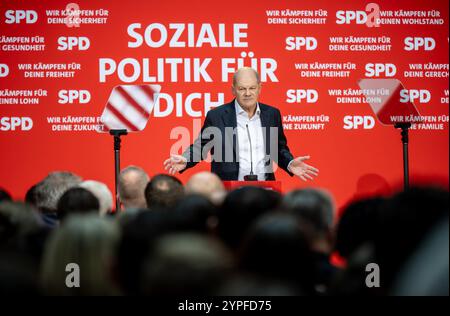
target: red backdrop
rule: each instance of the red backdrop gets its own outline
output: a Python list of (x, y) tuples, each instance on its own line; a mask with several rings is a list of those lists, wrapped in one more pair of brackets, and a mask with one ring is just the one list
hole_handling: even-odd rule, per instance
[[(113, 190), (114, 168), (113, 144), (110, 136), (92, 131), (78, 131), (76, 126), (87, 128), (95, 124), (73, 122), (84, 118), (100, 116), (113, 87), (119, 84), (141, 84), (149, 82), (142, 74), (129, 82), (116, 71), (103, 77), (102, 63), (106, 57), (118, 65), (128, 57), (142, 69), (147, 67), (142, 59), (148, 59), (150, 74), (155, 74), (157, 59), (165, 59), (164, 80), (157, 80), (166, 98), (160, 100), (160, 111), (168, 108), (165, 99), (183, 95), (178, 104), (181, 116), (174, 110), (163, 116), (152, 114), (145, 130), (124, 137), (122, 149), (122, 167), (131, 164), (142, 166), (151, 175), (164, 171), (163, 162), (179, 139), (171, 139), (170, 134), (176, 127), (186, 127), (193, 138), (195, 120), (202, 120), (211, 103), (203, 96), (208, 93), (212, 102), (232, 100), (230, 74), (222, 80), (226, 58), (240, 58), (244, 54), (273, 63), (275, 79), (269, 77), (263, 84), (261, 101), (278, 107), (284, 117), (289, 144), (294, 155), (311, 155), (310, 163), (320, 169), (320, 177), (307, 184), (278, 170), (277, 179), (283, 181), (283, 191), (309, 186), (326, 188), (335, 196), (338, 206), (358, 194), (388, 191), (400, 185), (402, 180), (402, 148), (399, 131), (376, 120), (369, 104), (361, 100), (342, 103), (330, 90), (357, 91), (360, 78), (395, 78), (401, 80), (412, 96), (421, 95), (414, 102), (420, 113), (428, 118), (427, 125), (410, 131), (410, 169), (412, 182), (426, 179), (448, 186), (449, 167), (448, 112), (448, 65), (449, 61), (448, 20), (449, 1), (402, 1), (380, 0), (373, 3), (357, 1), (245, 1), (207, 2), (198, 0), (146, 1), (78, 1), (74, 4), (82, 11), (64, 24), (67, 4), (60, 1), (2, 1), (0, 13), (0, 185), (8, 190), (17, 198), (22, 198), (29, 187), (54, 170), (71, 170), (84, 178), (105, 181)], [(211, 58), (206, 70), (211, 80), (188, 80), (184, 58), (205, 60)], [(167, 41), (157, 47), (137, 42), (137, 47), (129, 47), (141, 36), (158, 43), (161, 38), (161, 29), (167, 30)], [(186, 97), (199, 92), (203, 98), (192, 101), (192, 108), (202, 113), (198, 119), (186, 113)], [(310, 97), (291, 103), (288, 96), (289, 89), (309, 91)], [(183, 58), (183, 66), (179, 65), (177, 79), (172, 74), (167, 58)], [(195, 172), (209, 169), (209, 165), (204, 162), (179, 177), (184, 182)], [(83, 97), (67, 102), (64, 90), (83, 91)], [(342, 72), (330, 73), (320, 72), (318, 77), (308, 76), (315, 67)], [(295, 120), (308, 119), (329, 119), (297, 126)], [(57, 78), (46, 73), (55, 64), (68, 70), (55, 69)], [(129, 64), (123, 69), (127, 76), (133, 76), (133, 67)], [(128, 31), (133, 22), (142, 24), (134, 32)], [(349, 124), (365, 118), (367, 126)], [(340, 38), (347, 47), (333, 46)], [(55, 129), (69, 126), (73, 131), (59, 131)], [(193, 27), (193, 46), (188, 30)], [(211, 47), (212, 37), (219, 47)], [(297, 38), (299, 46), (289, 46)], [(243, 64), (250, 65), (250, 58), (246, 57)], [(44, 78), (33, 77), (44, 71)], [(61, 123), (49, 122), (60, 118)], [(73, 48), (64, 44), (74, 42)], [(200, 37), (207, 43), (198, 43)]]

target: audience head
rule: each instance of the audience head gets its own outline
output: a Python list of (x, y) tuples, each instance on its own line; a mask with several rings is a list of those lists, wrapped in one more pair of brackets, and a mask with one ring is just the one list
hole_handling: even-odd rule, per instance
[(25, 238), (30, 234), (34, 233), (42, 227), (43, 223), (39, 215), (35, 209), (29, 205), (20, 202), (4, 201), (0, 203), (0, 246), (2, 245), (14, 243), (23, 243)]
[(168, 212), (164, 209), (155, 208), (151, 210), (140, 210), (130, 218), (122, 223), (122, 238), (119, 245), (118, 252), (118, 275), (121, 286), (125, 294), (132, 295), (140, 294), (141, 289), (140, 284), (143, 264), (145, 259), (151, 250), (154, 243), (159, 237), (173, 231), (171, 212)]
[(186, 194), (199, 194), (204, 196), (216, 205), (221, 205), (226, 195), (226, 191), (224, 186), (220, 178), (216, 174), (209, 172), (205, 171), (194, 174), (188, 181), (185, 186)]
[(402, 267), (423, 240), (429, 234), (439, 221), (443, 221), (448, 216), (449, 210), (449, 195), (448, 191), (440, 188), (426, 187), (413, 187), (406, 191), (400, 192), (388, 200), (380, 212), (379, 217), (379, 227), (376, 231), (375, 242), (375, 257), (380, 266), (381, 271), (383, 271), (383, 278), (385, 285), (389, 286)]
[[(53, 295), (112, 295), (119, 294), (116, 285), (112, 280), (114, 279), (113, 269), (115, 265), (115, 252), (117, 243), (119, 239), (119, 231), (117, 226), (107, 218), (101, 218), (96, 214), (78, 214), (68, 218), (52, 235), (47, 243), (42, 264), (41, 277), (42, 286), (46, 294)], [(70, 287), (66, 286), (67, 277), (70, 272), (76, 273), (78, 267), (80, 287)]]
[(373, 244), (375, 236), (376, 230), (380, 229), (378, 219), (380, 210), (385, 202), (385, 199), (380, 197), (374, 197), (351, 202), (344, 208), (336, 229), (335, 244), (335, 249), (339, 254), (342, 257), (347, 259), (361, 247), (367, 244)]
[(158, 174), (153, 177), (147, 185), (145, 189), (145, 196), (148, 208), (159, 207), (163, 207), (170, 208), (174, 206), (184, 195), (184, 190), (183, 185), (180, 180), (173, 176), (165, 174)]
[(118, 188), (118, 192), (120, 201), (124, 209), (131, 208), (146, 208), (147, 206), (145, 195), (145, 189), (149, 181), (149, 177), (145, 171), (141, 168), (136, 166), (128, 166), (121, 171), (119, 175)]
[[(362, 295), (387, 295), (392, 292), (395, 281), (405, 269), (408, 263), (414, 262), (413, 256), (439, 223), (448, 220), (449, 197), (448, 191), (441, 189), (428, 187), (420, 188), (413, 188), (400, 192), (385, 200), (375, 199), (357, 202), (349, 207), (344, 213), (338, 228), (337, 244), (338, 250), (349, 257), (346, 268), (337, 280), (335, 285), (329, 294)], [(442, 255), (449, 254), (435, 245), (425, 251), (433, 251), (434, 265), (433, 269), (437, 274), (424, 274), (424, 270), (417, 269), (408, 276), (414, 280), (414, 287), (418, 288), (424, 285), (418, 282), (436, 281), (434, 277), (438, 274), (443, 275), (442, 265), (446, 266), (446, 272), (448, 276), (448, 258), (444, 259)], [(362, 280), (368, 276), (365, 269), (369, 263), (376, 263), (380, 271), (380, 287), (368, 288)], [(426, 269), (430, 269), (430, 260)], [(402, 280), (407, 280), (404, 274)], [(439, 234), (438, 240), (443, 236)], [(448, 240), (448, 228), (446, 232)]]
[(326, 232), (331, 229), (334, 223), (334, 214), (335, 214), (333, 201), (329, 193), (323, 190), (315, 189), (302, 189), (292, 191), (285, 196), (283, 200), (283, 205), (291, 212), (295, 215), (312, 223), (318, 232)]
[(228, 193), (218, 214), (218, 228), (219, 234), (224, 242), (235, 251), (240, 243), (244, 234), (253, 222), (260, 216), (278, 207), (281, 201), (281, 194), (275, 191), (269, 190), (259, 187), (246, 186), (234, 190)]
[(0, 294), (2, 298), (16, 296), (20, 297), (27, 296), (35, 296), (40, 294), (38, 285), (36, 280), (38, 279), (38, 271), (37, 266), (33, 260), (27, 254), (9, 251), (0, 248)]
[(202, 195), (190, 194), (182, 198), (176, 205), (173, 210), (173, 216), (174, 224), (178, 231), (187, 231), (203, 233), (207, 233), (215, 229), (217, 218), (217, 214), (216, 206), (208, 199)]
[(427, 235), (407, 261), (395, 278), (396, 280), (393, 285), (389, 294), (399, 296), (449, 296), (449, 219), (448, 214), (438, 222)]
[(314, 259), (307, 240), (299, 226), (297, 218), (289, 214), (279, 213), (264, 215), (254, 223), (247, 233), (240, 251), (240, 265), (245, 271), (255, 273), (260, 276), (272, 279), (278, 279), (285, 282), (290, 281), (306, 294), (313, 294), (313, 281)]
[(181, 295), (185, 296), (190, 295), (212, 295), (226, 278), (231, 270), (233, 262), (231, 255), (223, 244), (216, 240), (201, 235), (193, 234), (174, 234), (162, 237), (156, 242), (153, 250), (146, 260), (143, 272), (142, 287), (143, 285), (143, 293), (149, 295)]
[(64, 192), (71, 188), (78, 186), (82, 182), (81, 178), (73, 173), (64, 171), (57, 171), (49, 174), (49, 175), (36, 185), (36, 205), (41, 212), (46, 213), (53, 213), (57, 211), (57, 204)]
[(95, 197), (98, 199), (100, 205), (99, 210), (100, 216), (104, 216), (111, 212), (113, 207), (113, 197), (111, 192), (107, 186), (103, 183), (98, 181), (92, 180), (88, 180), (82, 182), (79, 186), (82, 188), (86, 189), (96, 196)]
[(58, 202), (57, 207), (57, 211), (59, 219), (65, 219), (69, 215), (77, 213), (86, 213), (95, 212), (98, 216), (100, 206), (99, 201), (95, 195), (86, 189), (80, 187), (76, 187), (68, 190), (63, 194)]
[(27, 190), (25, 197), (25, 202), (28, 204), (33, 206), (37, 208), (37, 204), (36, 193), (37, 184), (36, 184), (32, 186)]
[(323, 190), (315, 189), (303, 189), (299, 190), (296, 190), (289, 193), (283, 198), (283, 205), (285, 209), (299, 218), (301, 222), (306, 222), (315, 238), (319, 238), (327, 234), (332, 230), (334, 222), (334, 215), (335, 213), (333, 201), (329, 193)]
[(11, 195), (4, 189), (2, 188), (0, 188), (0, 202), (5, 201), (11, 201), (12, 199)]
[(283, 202), (284, 209), (291, 213), (297, 217), (313, 248), (320, 252), (331, 252), (332, 243), (332, 233), (334, 222), (334, 213), (335, 215), (334, 205), (331, 197), (326, 191), (315, 189), (303, 189), (290, 192), (284, 197)]

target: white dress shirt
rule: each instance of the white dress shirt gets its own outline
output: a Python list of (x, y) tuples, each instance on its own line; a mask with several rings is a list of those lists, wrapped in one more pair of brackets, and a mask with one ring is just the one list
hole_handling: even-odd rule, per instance
[[(260, 116), (260, 111), (259, 104), (257, 104), (256, 112), (252, 118), (248, 118), (248, 113), (243, 109), (235, 99), (235, 106), (237, 121), (237, 133), (239, 152), (238, 151), (239, 163), (239, 169), (238, 180), (240, 181), (244, 180), (244, 176), (250, 174), (251, 170), (251, 157), (252, 155), (253, 167), (253, 174), (257, 175), (259, 181), (265, 181), (265, 147), (263, 133)], [(251, 149), (250, 144), (248, 132), (250, 134), (251, 144)]]

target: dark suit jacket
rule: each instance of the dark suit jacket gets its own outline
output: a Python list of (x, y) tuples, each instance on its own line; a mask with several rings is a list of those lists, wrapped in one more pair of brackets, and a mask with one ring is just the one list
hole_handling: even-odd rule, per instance
[[(196, 140), (182, 155), (188, 160), (187, 167), (183, 171), (194, 166), (201, 160), (205, 159), (208, 152), (210, 152), (212, 160), (211, 165), (211, 171), (216, 174), (223, 180), (237, 180), (239, 171), (238, 152), (237, 123), (234, 99), (231, 103), (222, 105), (208, 112), (206, 117), (200, 134)], [(259, 103), (261, 124), (263, 128), (263, 133), (265, 145), (266, 159), (265, 163), (266, 167), (266, 180), (275, 180), (272, 165), (273, 160), (285, 171), (292, 175), (287, 169), (288, 164), (293, 158), (287, 145), (287, 141), (283, 131), (281, 115), (279, 110), (271, 106)], [(270, 141), (270, 133), (272, 133), (272, 145)]]

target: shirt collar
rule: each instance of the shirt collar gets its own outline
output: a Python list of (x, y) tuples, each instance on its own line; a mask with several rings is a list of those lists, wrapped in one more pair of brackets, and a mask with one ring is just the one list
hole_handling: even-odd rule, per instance
[[(247, 114), (243, 108), (240, 105), (237, 100), (236, 98), (235, 101), (235, 106), (236, 114), (238, 115), (242, 115), (243, 113)], [(259, 116), (260, 114), (260, 109), (258, 101), (257, 104), (255, 115)]]

